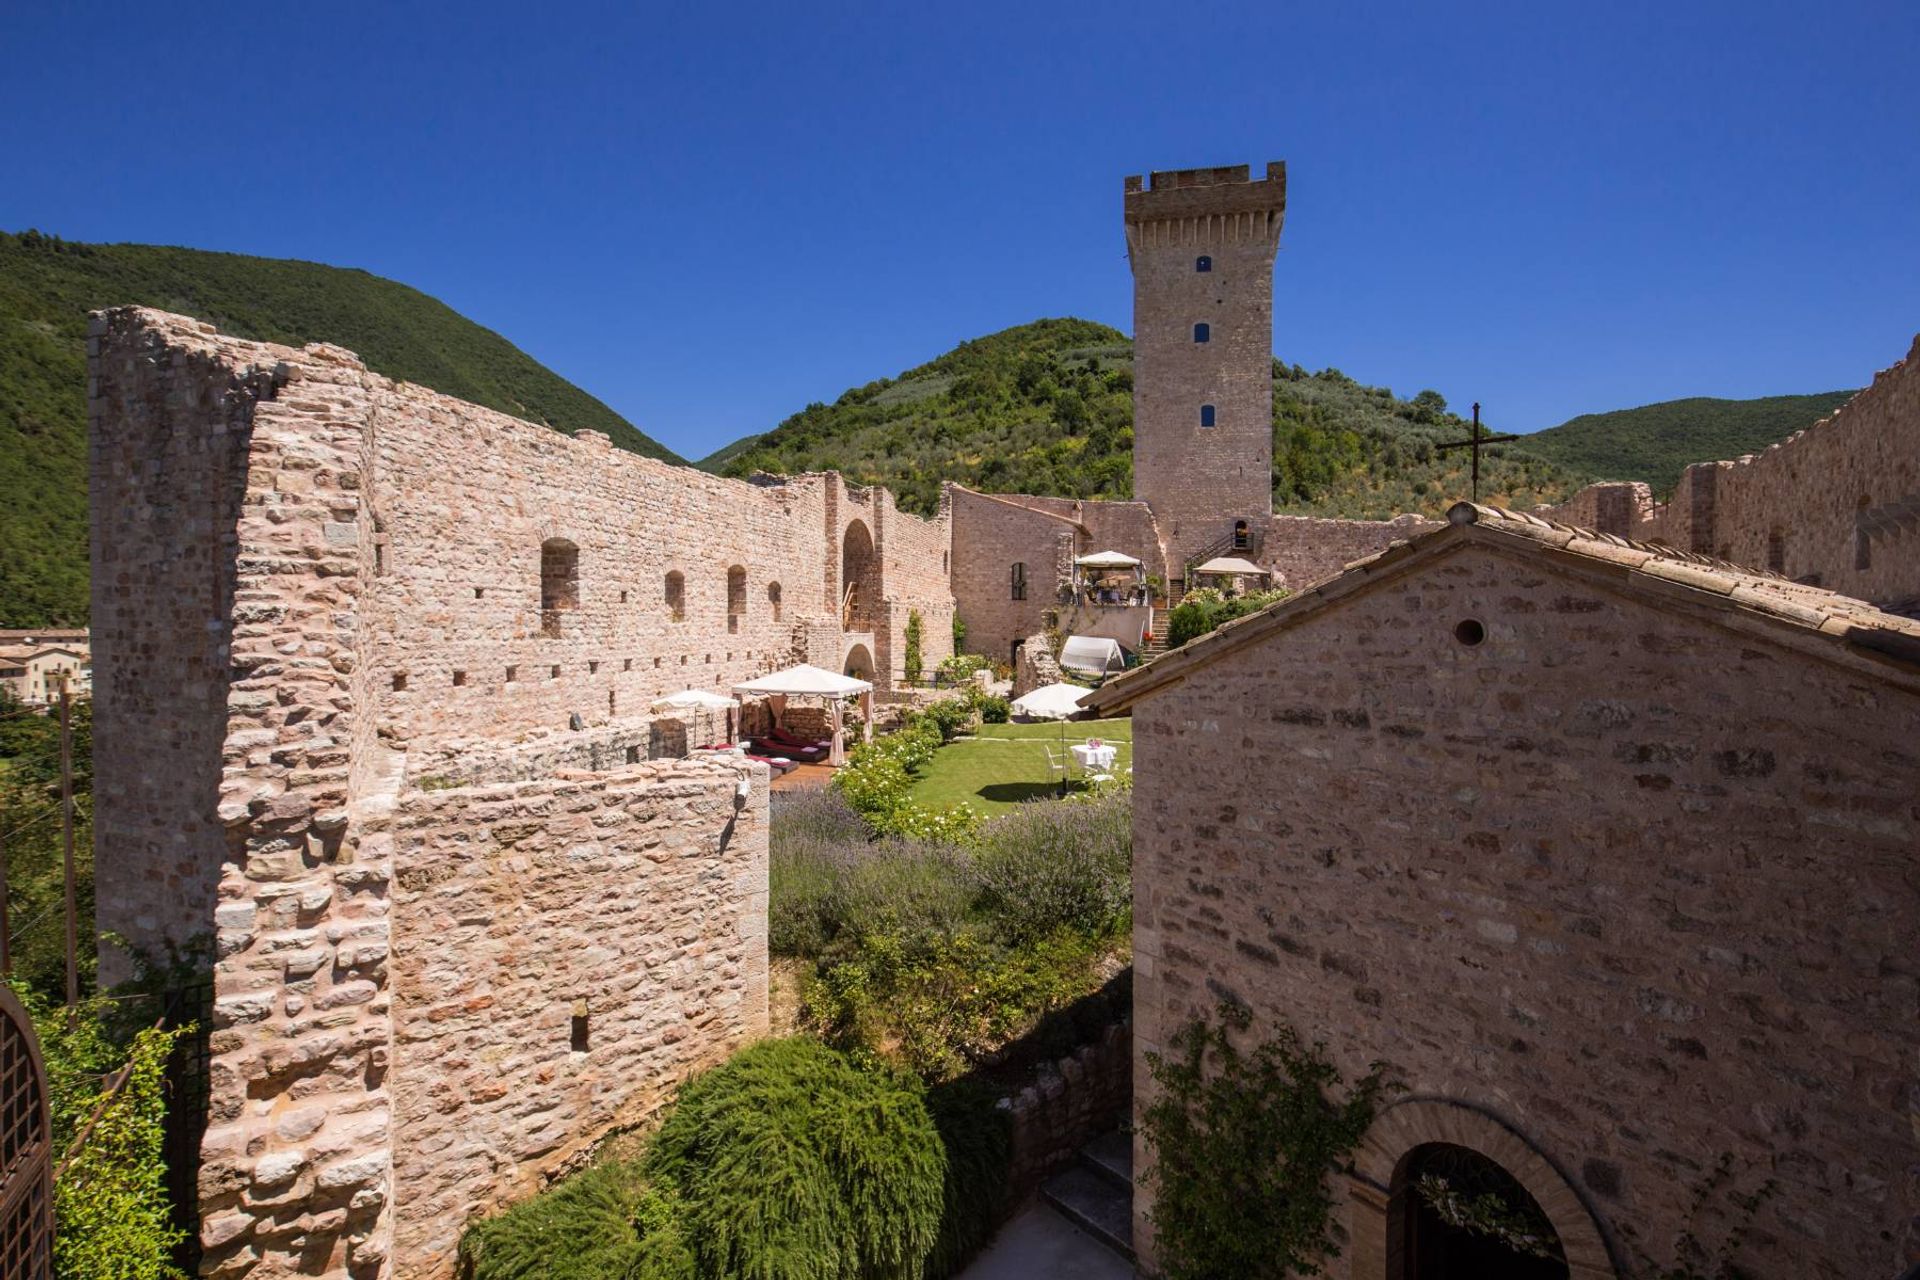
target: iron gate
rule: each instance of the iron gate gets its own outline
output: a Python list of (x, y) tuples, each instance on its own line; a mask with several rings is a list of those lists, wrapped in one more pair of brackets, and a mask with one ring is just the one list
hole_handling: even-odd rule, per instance
[(53, 1211), (51, 1177), (51, 1139), (46, 1076), (37, 1041), (25, 1009), (7, 987), (0, 984), (0, 1280), (48, 1280), (52, 1273)]

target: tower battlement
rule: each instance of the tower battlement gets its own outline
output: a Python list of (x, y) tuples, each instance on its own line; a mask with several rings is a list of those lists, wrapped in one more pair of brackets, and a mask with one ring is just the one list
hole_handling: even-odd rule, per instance
[(1284, 216), (1286, 197), (1286, 170), (1284, 161), (1268, 162), (1264, 179), (1252, 179), (1249, 165), (1155, 171), (1143, 179), (1139, 174), (1126, 177), (1124, 187), (1125, 218), (1128, 223), (1155, 222), (1224, 215), (1262, 213), (1273, 216), (1272, 235), (1277, 240), (1279, 219)]

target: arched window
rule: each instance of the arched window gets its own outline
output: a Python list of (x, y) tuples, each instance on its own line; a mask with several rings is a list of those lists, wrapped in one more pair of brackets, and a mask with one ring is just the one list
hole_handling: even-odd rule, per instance
[(1211, 404), (1203, 404), (1200, 408), (1200, 420), (1199, 425), (1204, 428), (1211, 428), (1215, 426), (1215, 406)]
[(1201, 322), (1193, 325), (1193, 341), (1197, 344), (1205, 344), (1210, 342), (1210, 324)]
[(747, 601), (746, 570), (742, 566), (734, 565), (727, 570), (727, 608), (729, 632), (738, 632), (740, 620), (746, 613)]
[(1198, 273), (1207, 273), (1212, 271), (1212, 261), (1209, 255), (1201, 255), (1195, 259), (1195, 271)]
[(771, 616), (774, 622), (781, 621), (782, 609), (782, 591), (781, 584), (777, 581), (770, 581), (767, 586), (766, 591)]
[(1251, 545), (1250, 526), (1246, 520), (1235, 520), (1233, 528), (1232, 542), (1234, 550), (1249, 550)]
[(684, 575), (678, 571), (671, 571), (665, 576), (664, 599), (672, 621), (679, 622), (685, 620), (685, 584)]
[(1026, 575), (1026, 565), (1022, 562), (1016, 562), (1011, 565), (1010, 578), (1010, 599), (1016, 601), (1024, 601), (1026, 597), (1027, 584)]
[(541, 547), (541, 609), (543, 634), (555, 638), (562, 634), (562, 616), (579, 608), (578, 547), (569, 540), (548, 539)]

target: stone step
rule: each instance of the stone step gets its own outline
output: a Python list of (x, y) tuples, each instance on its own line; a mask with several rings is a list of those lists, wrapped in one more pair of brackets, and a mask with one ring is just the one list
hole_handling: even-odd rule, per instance
[(1132, 1184), (1132, 1160), (1133, 1148), (1131, 1136), (1117, 1129), (1095, 1138), (1082, 1149), (1079, 1159), (1091, 1169), (1121, 1189), (1130, 1191)]
[(1103, 1173), (1096, 1172), (1085, 1163), (1076, 1163), (1048, 1179), (1042, 1188), (1043, 1197), (1061, 1214), (1095, 1239), (1124, 1258), (1132, 1261), (1131, 1232), (1131, 1189), (1117, 1186)]

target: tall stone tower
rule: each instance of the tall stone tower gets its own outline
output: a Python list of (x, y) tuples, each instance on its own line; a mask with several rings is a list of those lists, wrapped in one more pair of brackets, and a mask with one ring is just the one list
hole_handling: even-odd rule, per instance
[(1231, 541), (1238, 526), (1245, 536), (1242, 553), (1255, 549), (1271, 513), (1272, 277), (1285, 209), (1285, 162), (1270, 162), (1262, 180), (1252, 180), (1247, 165), (1153, 173), (1146, 183), (1137, 175), (1125, 179), (1124, 214), (1134, 284), (1134, 495), (1150, 504), (1159, 522), (1174, 577), (1188, 558)]

